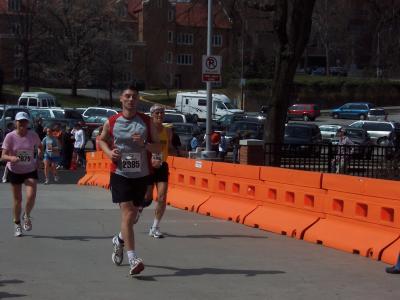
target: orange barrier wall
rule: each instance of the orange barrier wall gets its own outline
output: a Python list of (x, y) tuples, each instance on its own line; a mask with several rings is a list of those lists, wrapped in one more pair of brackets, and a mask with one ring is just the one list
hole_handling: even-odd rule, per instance
[(306, 232), (304, 239), (348, 252), (383, 260), (392, 263), (397, 259), (399, 253), (390, 255), (384, 253), (389, 246), (400, 237), (400, 190), (397, 182), (333, 174), (323, 174), (322, 188), (328, 191), (325, 199), (324, 210), (326, 217), (313, 226)]
[[(170, 170), (169, 185), (167, 203), (172, 206), (210, 216), (242, 223), (246, 225), (290, 236), (379, 260), (393, 264), (396, 260), (400, 251), (400, 186), (398, 182), (341, 175), (276, 168), (232, 164), (174, 157), (169, 157), (168, 161)], [(101, 152), (87, 153), (87, 173), (78, 184), (95, 185), (108, 188), (109, 172), (109, 161)]]

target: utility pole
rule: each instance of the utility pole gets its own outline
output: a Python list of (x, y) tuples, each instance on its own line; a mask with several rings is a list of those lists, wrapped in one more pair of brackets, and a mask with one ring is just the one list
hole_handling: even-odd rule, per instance
[[(207, 90), (207, 105), (206, 128), (206, 151), (202, 151), (202, 158), (215, 158), (216, 154), (211, 148), (211, 142), (212, 120), (212, 93), (211, 82), (208, 81), (206, 84)], [(207, 36), (207, 56), (212, 55), (211, 47), (212, 31), (212, 0), (208, 0), (208, 13)]]

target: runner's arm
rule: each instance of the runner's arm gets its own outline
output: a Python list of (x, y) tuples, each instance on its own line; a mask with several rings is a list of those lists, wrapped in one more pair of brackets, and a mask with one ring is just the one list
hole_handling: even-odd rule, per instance
[(14, 163), (19, 161), (20, 160), (17, 156), (13, 155), (11, 155), (9, 150), (3, 148), (1, 158), (2, 161), (5, 161)]
[(109, 145), (111, 144), (111, 137), (109, 133), (110, 129), (110, 125), (108, 120), (104, 123), (102, 132), (100, 135), (99, 144), (100, 148), (110, 159), (114, 161), (118, 161), (121, 157), (121, 154), (117, 148), (115, 149), (111, 149)]

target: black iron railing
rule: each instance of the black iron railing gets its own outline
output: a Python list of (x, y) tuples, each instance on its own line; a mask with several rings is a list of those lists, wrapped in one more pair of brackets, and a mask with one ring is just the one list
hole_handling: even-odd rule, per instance
[(265, 165), (272, 165), (287, 168), (332, 173), (337, 173), (358, 176), (376, 178), (400, 180), (400, 150), (394, 147), (347, 145), (338, 145), (324, 144), (320, 145), (280, 144), (265, 144)]

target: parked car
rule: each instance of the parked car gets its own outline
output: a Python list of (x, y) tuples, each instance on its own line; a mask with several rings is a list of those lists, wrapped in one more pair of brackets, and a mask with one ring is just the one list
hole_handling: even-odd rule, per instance
[(318, 106), (314, 104), (294, 104), (288, 108), (287, 114), (287, 118), (288, 120), (295, 119), (301, 119), (305, 121), (314, 121), (319, 115), (320, 117), (320, 110)]
[(88, 107), (82, 114), (83, 117), (86, 123), (87, 128), (86, 132), (88, 136), (92, 135), (93, 130), (104, 124), (104, 123), (108, 118), (109, 117), (118, 113), (122, 110), (118, 108), (100, 107)]
[[(346, 126), (342, 128), (345, 130), (345, 134), (356, 146), (353, 150), (352, 156), (354, 157), (364, 159), (362, 158), (370, 159), (373, 151), (373, 143), (367, 131), (362, 128), (358, 128)], [(332, 145), (337, 145), (339, 140), (337, 136), (332, 140)]]
[(173, 123), (173, 129), (174, 127), (176, 133), (179, 137), (181, 142), (181, 149), (183, 150), (187, 150), (186, 147), (193, 136), (193, 133), (197, 133), (201, 134), (201, 130), (196, 124), (192, 123)]
[(334, 138), (335, 140), (336, 135), (338, 130), (342, 128), (342, 125), (330, 124), (319, 125), (320, 133), (321, 131), (322, 141), (324, 143), (331, 143)]
[(367, 120), (365, 121), (357, 121), (351, 124), (350, 123), (350, 127), (355, 128), (361, 128), (367, 131), (371, 139), (374, 144), (380, 145), (385, 142), (386, 144), (386, 139), (393, 140), (400, 137), (400, 123), (396, 122), (378, 121), (371, 121)]
[(332, 76), (347, 76), (347, 70), (343, 67), (330, 67), (329, 70), (329, 74)]
[(363, 120), (367, 119), (368, 114), (370, 109), (375, 107), (375, 105), (371, 103), (361, 102), (356, 102), (352, 103), (347, 103), (336, 109), (332, 110), (331, 115), (334, 119), (341, 118), (358, 119)]
[(233, 147), (232, 148), (231, 142), (234, 136), (239, 132), (244, 139), (262, 139), (263, 137), (263, 129), (264, 127), (262, 122), (249, 121), (245, 120), (241, 120), (233, 123), (230, 125), (225, 133), (226, 140), (228, 147), (228, 151), (231, 151)]
[(225, 115), (214, 121), (215, 127), (219, 130), (225, 130), (233, 123), (239, 121), (263, 122), (265, 120), (265, 116), (259, 113), (235, 113), (237, 114)]
[(33, 118), (34, 119), (42, 118), (43, 120), (52, 119), (63, 119), (64, 117), (64, 110), (60, 108), (34, 108), (30, 111)]
[(56, 97), (51, 94), (44, 92), (23, 92), (19, 98), (18, 101), (18, 105), (21, 106), (29, 107), (33, 108), (48, 107), (56, 107), (57, 105)]
[(387, 121), (388, 114), (385, 110), (384, 108), (371, 108), (368, 113), (367, 119), (373, 121)]
[(318, 145), (322, 144), (322, 138), (320, 130), (318, 126), (314, 124), (297, 123), (293, 122), (294, 123), (287, 123), (285, 126), (284, 142), (283, 153), (285, 155), (299, 155), (312, 156), (320, 154), (320, 148)]

